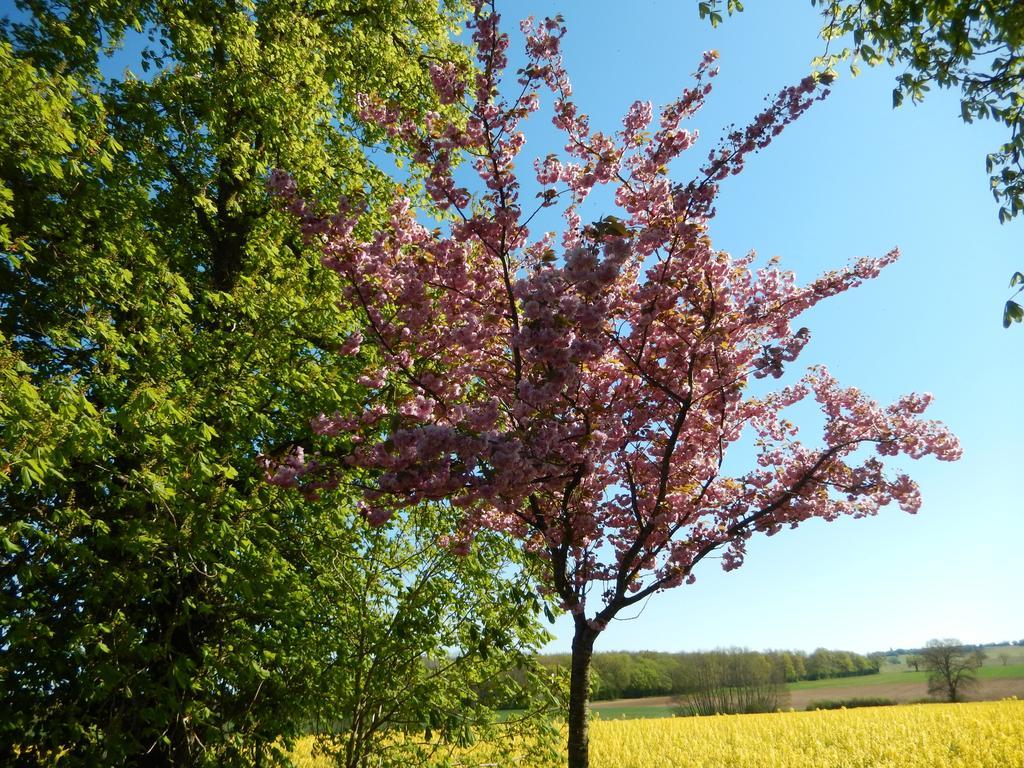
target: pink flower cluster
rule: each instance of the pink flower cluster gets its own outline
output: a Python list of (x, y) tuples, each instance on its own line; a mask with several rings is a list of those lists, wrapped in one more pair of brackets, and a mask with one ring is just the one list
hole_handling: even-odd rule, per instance
[[(803, 350), (810, 333), (793, 322), (813, 305), (876, 276), (898, 253), (863, 260), (800, 286), (792, 273), (714, 249), (707, 233), (718, 185), (825, 93), (813, 77), (783, 91), (744, 129), (731, 132), (692, 182), (671, 182), (666, 166), (695, 143), (697, 133), (684, 127), (710, 94), (716, 54), (705, 54), (691, 86), (656, 115), (650, 104), (633, 103), (616, 135), (593, 132), (573, 102), (559, 49), (565, 30), (558, 19), (523, 23), (529, 64), (518, 73), (523, 92), (514, 102), (501, 98), (499, 86), (508, 40), (498, 29), (498, 17), (478, 7), (471, 23), (480, 63), (472, 84), (450, 65), (435, 66), (430, 72), (441, 103), (460, 103), (472, 93), (464, 121), (447, 121), (435, 113), (420, 127), (397, 106), (364, 97), (364, 113), (413, 146), (428, 172), (426, 189), (436, 203), (455, 217), (447, 234), (424, 228), (408, 200), (393, 203), (387, 224), (369, 239), (356, 236), (359, 214), (342, 205), (334, 216), (317, 215), (285, 174), (275, 174), (270, 182), (344, 284), (344, 301), (363, 318), (363, 331), (350, 337), (346, 353), (373, 347), (359, 381), (373, 407), (355, 416), (320, 416), (312, 426), (321, 435), (348, 435), (352, 449), (337, 468), (336, 478), (356, 467), (372, 479), (364, 511), (372, 524), (382, 524), (396, 508), (442, 499), (464, 510), (463, 534), (451, 545), (462, 552), (478, 528), (507, 532), (544, 560), (550, 586), (568, 610), (601, 628), (620, 610), (655, 592), (693, 579), (694, 566), (712, 552), (721, 552), (726, 569), (742, 564), (746, 540), (815, 518), (870, 515), (891, 502), (912, 513), (921, 505), (917, 487), (905, 474), (887, 474), (884, 460), (897, 454), (952, 460), (960, 456), (957, 441), (942, 424), (920, 418), (929, 398), (913, 394), (883, 408), (855, 389), (843, 388), (821, 367), (771, 396), (753, 397), (746, 387), (753, 377), (779, 377)], [(560, 245), (552, 232), (532, 235), (514, 167), (524, 142), (519, 123), (538, 107), (542, 90), (553, 95), (554, 123), (566, 134), (565, 153), (535, 161), (539, 209), (566, 200)], [(784, 413), (808, 397), (818, 402), (827, 420), (820, 441), (805, 445)], [(301, 453), (268, 468), (272, 482), (290, 486), (327, 482), (322, 460), (311, 475)], [(578, 207), (597, 186), (613, 184), (622, 216), (585, 224)], [(758, 464), (744, 475), (723, 471), (725, 454), (747, 429), (759, 442)], [(453, 161), (468, 151), (480, 183), (475, 195), (454, 180)]]

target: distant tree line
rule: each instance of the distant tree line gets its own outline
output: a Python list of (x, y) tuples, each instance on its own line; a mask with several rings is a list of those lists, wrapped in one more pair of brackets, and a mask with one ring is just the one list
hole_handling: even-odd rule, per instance
[[(592, 700), (603, 700), (657, 696), (681, 696), (693, 691), (693, 681), (706, 673), (710, 658), (716, 654), (734, 657), (742, 656), (745, 665), (767, 669), (766, 678), (783, 682), (843, 677), (878, 673), (884, 656), (880, 654), (862, 655), (853, 652), (820, 648), (811, 653), (784, 650), (759, 652), (730, 650), (707, 653), (616, 652), (594, 654), (592, 680)], [(547, 667), (568, 669), (569, 654), (550, 654), (539, 657), (540, 662)]]
[[(1003, 647), (1024, 647), (1024, 639), (1019, 640), (1009, 640), (995, 641), (983, 643), (972, 643), (961, 644), (963, 648), (972, 651), (980, 649), (987, 649)], [(891, 649), (880, 655), (887, 659), (892, 663), (896, 664), (900, 664), (900, 657), (908, 655), (919, 655), (924, 651), (927, 646), (914, 648), (897, 648)]]

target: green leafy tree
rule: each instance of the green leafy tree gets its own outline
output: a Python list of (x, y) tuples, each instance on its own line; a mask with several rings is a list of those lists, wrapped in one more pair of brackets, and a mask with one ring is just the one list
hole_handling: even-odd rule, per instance
[(667, 695), (672, 692), (672, 680), (666, 669), (667, 659), (641, 654), (633, 659), (629, 687), (624, 691), (624, 695), (631, 698)]
[[(330, 702), (341, 720), (363, 699), (349, 690), (359, 682), (340, 670), (341, 637), (369, 631), (409, 654), (405, 665), (378, 666), (375, 696), (402, 704), (355, 745), (361, 760), (388, 729), (420, 719), (501, 666), (516, 666), (541, 637), (528, 602), (513, 621), (505, 606), (487, 606), (470, 595), (522, 593), (525, 574), (458, 563), (433, 550), (405, 549), (355, 520), (340, 490), (309, 503), (263, 484), (260, 453), (305, 439), (312, 414), (364, 407), (345, 340), (354, 324), (335, 304), (339, 286), (264, 192), (266, 171), (284, 165), (326, 196), (359, 195), (375, 211), (393, 189), (362, 150), (385, 139), (354, 117), (357, 91), (387, 92), (418, 114), (432, 107), (426, 59), (465, 60), (449, 36), (459, 8), (426, 0), (348, 2), (58, 2), (26, 0), (0, 30), (0, 246), (0, 665), (0, 763), (135, 766), (266, 764)], [(366, 578), (369, 553), (379, 565), (441, 575), (421, 591), (399, 590), (393, 578), (349, 589)], [(460, 729), (491, 722), (482, 699), (457, 722)], [(456, 621), (442, 618), (453, 595), (467, 607)], [(450, 652), (460, 663), (436, 666)]]
[(842, 651), (837, 651), (832, 654), (834, 669), (834, 676), (840, 677), (855, 674), (857, 670), (854, 660), (848, 652)]
[(793, 654), (789, 652), (784, 651), (771, 654), (770, 657), (774, 667), (785, 682), (793, 682), (798, 679)]
[[(595, 667), (598, 671), (598, 683), (595, 687), (595, 694), (604, 700), (622, 698), (632, 683), (633, 662), (630, 654), (614, 652), (596, 655)], [(564, 668), (568, 670), (570, 666), (570, 657), (566, 654), (561, 660)]]
[[(516, 550), (495, 534), (478, 537), (468, 555), (458, 555), (438, 543), (435, 533), (453, 525), (436, 509), (422, 509), (414, 516), (400, 518), (389, 532), (371, 530), (348, 514), (312, 554), (307, 563), (318, 584), (317, 622), (331, 630), (320, 632), (317, 657), (331, 660), (320, 670), (321, 682), (309, 691), (317, 750), (346, 768), (374, 765), (435, 765), (464, 758), (457, 753), (479, 741), (488, 742), (488, 760), (505, 764), (519, 763), (528, 750), (536, 764), (556, 757), (554, 715), (560, 708), (558, 686), (536, 661), (536, 648), (547, 637), (533, 618), (541, 607), (530, 575), (519, 566)], [(337, 550), (357, 553), (360, 568), (337, 564)], [(497, 721), (496, 708), (518, 710)], [(505, 571), (504, 583), (496, 584), (495, 571)]]
[(796, 680), (809, 679), (809, 674), (806, 667), (807, 655), (804, 651), (794, 651), (792, 654), (792, 658)]
[(835, 654), (830, 650), (823, 648), (818, 648), (806, 658), (806, 671), (809, 679), (821, 679), (834, 677), (836, 672)]

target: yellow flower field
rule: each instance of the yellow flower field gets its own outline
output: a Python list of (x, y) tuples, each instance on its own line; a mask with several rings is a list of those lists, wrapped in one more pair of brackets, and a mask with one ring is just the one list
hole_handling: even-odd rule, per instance
[(1024, 700), (959, 704), (937, 704), (775, 714), (603, 722), (595, 724), (591, 744), (593, 768), (725, 768), (1022, 768), (1024, 764)]
[[(1024, 768), (1024, 700), (960, 704), (935, 704), (841, 710), (691, 718), (594, 721), (591, 730), (591, 768), (850, 768)], [(309, 743), (300, 746), (300, 766), (327, 765), (308, 757)], [(468, 753), (461, 764), (468, 766), (490, 762), (482, 754)], [(529, 765), (525, 760), (516, 766)]]

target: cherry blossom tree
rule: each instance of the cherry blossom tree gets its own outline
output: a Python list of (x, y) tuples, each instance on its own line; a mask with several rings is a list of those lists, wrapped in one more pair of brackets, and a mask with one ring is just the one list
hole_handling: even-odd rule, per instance
[[(363, 114), (416, 148), (430, 197), (452, 217), (440, 230), (424, 227), (408, 199), (394, 202), (386, 229), (362, 234), (358, 201), (346, 200), (329, 216), (304, 199), (289, 176), (277, 172), (271, 182), (323, 252), (323, 264), (344, 278), (344, 301), (363, 315), (363, 332), (351, 335), (345, 351), (361, 359), (368, 406), (358, 415), (322, 415), (313, 421), (314, 432), (335, 438), (328, 456), (294, 452), (267, 462), (270, 481), (310, 492), (359, 477), (365, 491), (364, 513), (371, 524), (382, 525), (399, 508), (440, 501), (462, 509), (462, 529), (447, 545), (466, 552), (477, 530), (497, 530), (516, 538), (542, 563), (543, 585), (574, 618), (569, 710), (568, 765), (588, 765), (587, 704), (594, 641), (617, 613), (655, 593), (691, 581), (698, 562), (717, 552), (726, 571), (742, 565), (747, 541), (757, 533), (772, 535), (812, 518), (866, 517), (892, 502), (911, 513), (921, 505), (917, 486), (907, 475), (884, 468), (888, 456), (958, 458), (958, 442), (942, 424), (920, 418), (931, 397), (912, 393), (886, 408), (836, 381), (824, 367), (813, 367), (797, 382), (771, 393), (753, 380), (780, 376), (808, 342), (809, 332), (793, 322), (803, 311), (874, 276), (897, 258), (897, 251), (824, 274), (804, 286), (774, 263), (758, 266), (755, 255), (735, 258), (713, 247), (708, 232), (719, 184), (825, 94), (825, 84), (812, 77), (782, 90), (746, 128), (733, 131), (708, 154), (696, 179), (682, 184), (669, 180), (668, 165), (694, 144), (698, 134), (684, 126), (710, 93), (717, 55), (705, 53), (691, 86), (656, 116), (648, 103), (634, 102), (614, 136), (595, 131), (573, 102), (560, 54), (561, 18), (522, 22), (528, 58), (511, 99), (499, 89), (508, 43), (497, 14), (480, 2), (470, 23), (479, 58), (478, 70), (468, 74), (447, 63), (434, 65), (431, 79), (444, 102), (465, 105), (464, 122), (433, 118), (420, 130), (396, 104), (365, 96)], [(553, 96), (553, 123), (565, 134), (564, 152), (533, 161), (539, 193), (524, 202), (515, 164), (524, 142), (520, 121), (538, 109), (542, 90)], [(804, 400), (815, 400), (825, 417), (822, 436), (804, 443), (787, 409)], [(595, 188), (611, 184), (620, 215), (584, 225), (579, 208)], [(743, 437), (756, 440), (756, 465), (741, 475), (724, 471), (726, 450)], [(562, 234), (530, 232), (538, 211), (560, 205), (564, 208)], [(454, 166), (466, 156), (482, 184), (475, 195)]]

